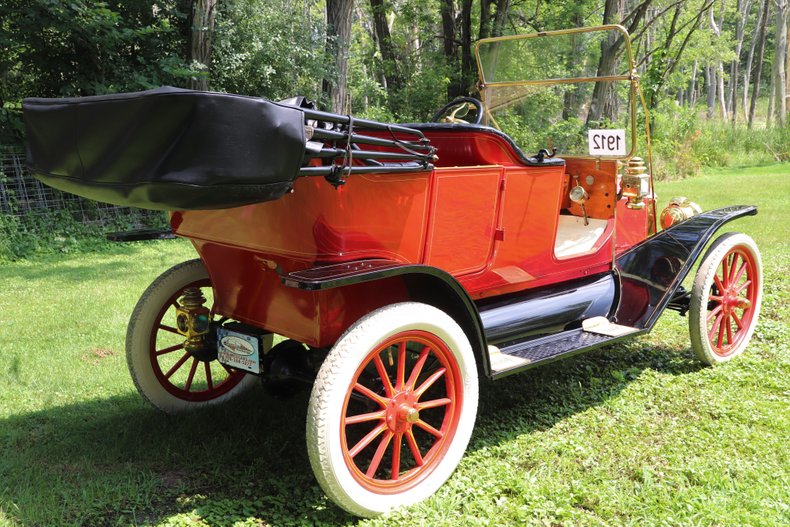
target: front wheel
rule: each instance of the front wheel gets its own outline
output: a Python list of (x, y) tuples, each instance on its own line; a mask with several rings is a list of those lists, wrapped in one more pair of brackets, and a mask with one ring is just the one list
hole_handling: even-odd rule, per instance
[(760, 254), (755, 242), (745, 234), (729, 233), (718, 238), (709, 249), (696, 274), (692, 290), (689, 314), (689, 323), (691, 343), (696, 356), (704, 363), (712, 365), (727, 361), (742, 353), (748, 344), (757, 323), (762, 297), (762, 266)]
[(232, 398), (256, 383), (256, 377), (224, 366), (216, 360), (216, 348), (209, 343), (201, 347), (185, 346), (185, 338), (179, 331), (179, 322), (176, 315), (185, 295), (189, 291), (202, 294), (209, 312), (208, 317), (213, 320), (213, 293), (208, 273), (200, 260), (191, 260), (172, 267), (156, 279), (143, 294), (135, 308), (129, 322), (126, 342), (127, 362), (134, 384), (145, 400), (166, 413), (177, 413), (208, 405), (217, 404)]
[(470, 438), (475, 421), (478, 398), (477, 372), (471, 346), (462, 329), (447, 314), (429, 305), (407, 302), (384, 307), (360, 319), (337, 342), (322, 365), (314, 385), (308, 411), (307, 428), (308, 453), (316, 478), (328, 496), (346, 511), (362, 516), (373, 516), (399, 506), (414, 504), (430, 496), (448, 479), (460, 461)]

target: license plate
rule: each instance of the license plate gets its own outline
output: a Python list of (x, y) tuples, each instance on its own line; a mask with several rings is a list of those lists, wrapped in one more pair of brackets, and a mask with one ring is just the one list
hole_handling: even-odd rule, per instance
[(218, 358), (219, 362), (227, 366), (253, 373), (260, 374), (260, 343), (259, 338), (223, 328), (217, 328), (218, 350)]

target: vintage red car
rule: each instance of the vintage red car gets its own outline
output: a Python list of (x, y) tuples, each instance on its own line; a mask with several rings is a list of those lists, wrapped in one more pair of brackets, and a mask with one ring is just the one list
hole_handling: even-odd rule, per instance
[[(156, 408), (173, 413), (227, 401), (259, 381), (280, 396), (302, 385), (313, 386), (307, 419), (307, 449), (317, 480), (336, 504), (357, 515), (373, 515), (429, 497), (448, 479), (464, 453), (474, 426), (480, 378), (499, 378), (649, 332), (666, 308), (688, 314), (692, 349), (709, 365), (740, 355), (752, 336), (760, 309), (762, 278), (760, 255), (754, 242), (744, 234), (725, 234), (710, 242), (724, 223), (757, 212), (754, 206), (736, 206), (701, 213), (689, 200), (676, 199), (658, 216), (649, 163), (636, 156), (640, 136), (649, 141), (649, 128), (640, 115), (640, 90), (626, 31), (618, 25), (484, 40), (477, 46), (480, 98), (452, 101), (429, 123), (392, 125), (318, 111), (300, 97), (277, 104), (257, 98), (169, 89), (115, 96), (62, 100), (26, 100), (30, 168), (46, 183), (99, 200), (169, 210), (172, 232), (191, 241), (199, 257), (166, 270), (142, 295), (130, 319), (126, 343), (129, 368), (138, 391)], [(607, 75), (546, 65), (546, 43), (553, 39), (569, 53), (598, 38), (625, 38), (624, 66)], [(594, 105), (620, 95), (628, 102), (607, 113)], [(680, 285), (700, 259), (690, 292)], [(572, 102), (583, 94), (592, 95), (592, 105)], [(525, 153), (531, 137), (543, 146)]]

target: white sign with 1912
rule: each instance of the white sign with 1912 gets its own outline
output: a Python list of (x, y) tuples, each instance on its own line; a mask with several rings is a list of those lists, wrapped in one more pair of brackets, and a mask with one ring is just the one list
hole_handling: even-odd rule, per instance
[(625, 130), (621, 129), (606, 129), (602, 130), (588, 130), (589, 154), (597, 156), (626, 156), (626, 151)]

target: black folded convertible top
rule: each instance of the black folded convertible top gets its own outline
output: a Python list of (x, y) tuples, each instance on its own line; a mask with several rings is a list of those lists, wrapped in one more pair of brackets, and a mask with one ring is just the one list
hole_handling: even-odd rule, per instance
[(194, 91), (166, 87), (137, 93), (65, 99), (24, 99), (23, 107), (27, 138), (27, 164), (36, 177), (52, 187), (102, 202), (160, 210), (226, 208), (275, 199), (290, 191), (305, 155), (304, 115), (300, 109), (253, 97)]

